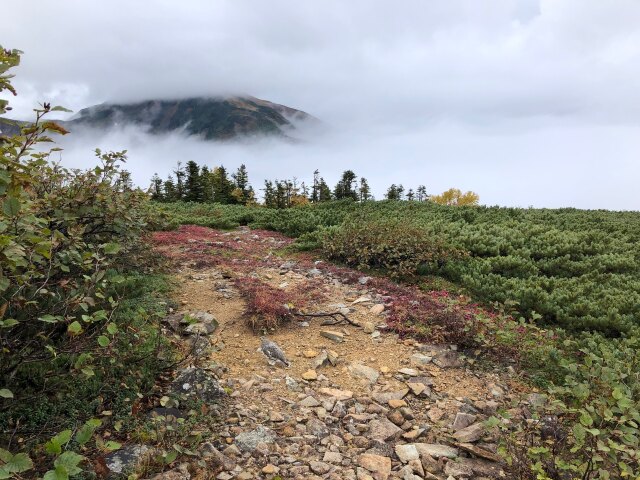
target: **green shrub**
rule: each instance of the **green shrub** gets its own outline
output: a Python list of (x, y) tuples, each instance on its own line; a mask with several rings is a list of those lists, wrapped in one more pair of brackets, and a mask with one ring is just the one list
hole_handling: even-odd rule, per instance
[(393, 219), (372, 221), (363, 220), (346, 223), (339, 229), (331, 229), (323, 236), (322, 251), (327, 257), (361, 269), (374, 268), (382, 268), (394, 277), (404, 277), (416, 275), (419, 270), (435, 271), (451, 259), (462, 256), (461, 252), (446, 245), (442, 240), (415, 226)]
[[(149, 259), (145, 236), (152, 226), (146, 193), (131, 187), (128, 173), (120, 169), (126, 153), (96, 153), (101, 165), (88, 170), (71, 170), (50, 162), (48, 152), (41, 152), (43, 142), (50, 142), (49, 133), (67, 134), (63, 127), (45, 119), (48, 113), (64, 109), (45, 104), (36, 111), (36, 121), (23, 125), (19, 135), (0, 138), (0, 386), (0, 445), (10, 445), (13, 437), (20, 438), (20, 453), (0, 449), (0, 478), (23, 476), (22, 472), (33, 469), (47, 478), (65, 478), (79, 474), (84, 457), (73, 451), (88, 442), (93, 432), (71, 441), (71, 431), (86, 432), (82, 422), (105, 410), (117, 415), (130, 415), (132, 403), (141, 392), (148, 393), (160, 371), (173, 361), (166, 341), (162, 338), (155, 318), (166, 311), (167, 304), (158, 297), (169, 288), (164, 278), (146, 275)], [(19, 52), (0, 49), (0, 90), (11, 89), (7, 69), (18, 64)], [(116, 442), (102, 442), (96, 437), (96, 447), (104, 451), (118, 447)], [(46, 439), (50, 440), (35, 452), (39, 457), (31, 461), (28, 450)], [(165, 362), (158, 358), (159, 351), (164, 351)], [(5, 101), (0, 103), (0, 113), (4, 113)]]
[(564, 341), (565, 354), (559, 365), (565, 377), (560, 384), (549, 389), (552, 400), (536, 408), (531, 419), (512, 419), (514, 427), (503, 443), (502, 451), (508, 460), (513, 478), (522, 479), (562, 480), (567, 479), (635, 479), (640, 473), (640, 337), (636, 336), (622, 339), (606, 339), (598, 335), (585, 335), (582, 339)]

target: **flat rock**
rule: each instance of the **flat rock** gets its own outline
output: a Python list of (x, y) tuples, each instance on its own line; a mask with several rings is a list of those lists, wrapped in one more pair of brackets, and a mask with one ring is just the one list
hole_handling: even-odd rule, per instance
[(191, 477), (186, 464), (182, 464), (177, 467), (168, 471), (160, 473), (152, 477), (151, 480), (189, 480)]
[(429, 364), (431, 363), (433, 358), (430, 356), (424, 354), (418, 353), (416, 353), (411, 356), (410, 361), (412, 365), (420, 366), (424, 366)]
[(419, 373), (417, 370), (409, 368), (401, 368), (403, 369), (399, 369), (398, 371), (400, 374), (412, 377), (416, 377), (420, 374)]
[(410, 461), (419, 459), (419, 452), (414, 444), (406, 444), (402, 445), (395, 445), (395, 452), (401, 462), (406, 463)]
[(413, 394), (413, 395), (418, 396), (423, 393), (426, 389), (427, 388), (424, 384), (420, 383), (407, 383), (408, 386)]
[(220, 385), (216, 377), (210, 372), (201, 368), (193, 367), (189, 367), (179, 372), (175, 379), (171, 384), (170, 388), (172, 392), (188, 397), (194, 397), (199, 399), (208, 403), (214, 402), (226, 394), (224, 390)]
[(385, 442), (398, 437), (402, 434), (403, 430), (387, 419), (385, 417), (380, 419), (376, 419), (369, 422), (369, 428), (368, 437), (371, 439)]
[(458, 457), (458, 450), (455, 448), (446, 445), (438, 444), (416, 443), (415, 446), (419, 453), (421, 457), (427, 455), (433, 458), (439, 458), (444, 457), (452, 459)]
[(316, 371), (312, 369), (308, 370), (301, 375), (304, 380), (313, 381), (313, 380), (317, 380), (318, 376)]
[(378, 315), (382, 313), (384, 311), (385, 307), (383, 304), (377, 304), (373, 306), (372, 306), (369, 311), (372, 315)]
[(110, 472), (119, 474), (127, 473), (135, 469), (145, 458), (145, 456), (151, 452), (151, 448), (145, 445), (133, 444), (135, 445), (127, 445), (120, 449), (110, 453), (105, 456), (105, 463)]
[(344, 341), (344, 334), (340, 332), (328, 330), (323, 330), (319, 333), (324, 337), (335, 342), (340, 343)]
[(360, 378), (367, 380), (370, 384), (376, 383), (379, 377), (379, 372), (375, 369), (359, 363), (353, 363), (349, 365), (348, 370), (351, 375), (355, 377)]
[(452, 427), (454, 431), (458, 431), (463, 429), (473, 424), (477, 419), (476, 415), (460, 412), (458, 412), (453, 422)]
[(304, 407), (306, 407), (311, 408), (320, 406), (322, 404), (317, 399), (311, 396), (308, 396), (302, 400), (297, 404)]
[(407, 404), (404, 400), (400, 399), (392, 399), (390, 400), (389, 400), (388, 404), (390, 407), (395, 409), (407, 406)]
[(454, 433), (453, 437), (461, 443), (472, 443), (482, 438), (485, 432), (485, 427), (483, 422), (478, 422), (473, 424)]
[(462, 443), (457, 445), (460, 449), (470, 453), (476, 456), (489, 460), (493, 462), (500, 462), (502, 461), (501, 457), (494, 453), (470, 443)]
[(383, 392), (373, 393), (372, 397), (375, 401), (381, 404), (388, 404), (389, 400), (396, 399), (402, 399), (409, 393), (409, 388), (395, 391)]
[(371, 476), (376, 480), (387, 480), (391, 473), (391, 459), (383, 456), (371, 454), (363, 454), (358, 457), (357, 462), (358, 466), (362, 467), (372, 474)]
[(458, 353), (454, 351), (450, 350), (446, 350), (441, 352), (437, 354), (432, 362), (441, 368), (458, 368), (464, 365)]
[(364, 333), (370, 334), (377, 330), (374, 323), (370, 322), (364, 322), (363, 325), (363, 329)]
[(235, 445), (242, 451), (247, 452), (254, 452), (260, 443), (269, 444), (274, 442), (276, 438), (276, 434), (271, 430), (260, 425), (255, 429), (251, 431), (241, 433), (235, 437)]
[(334, 398), (339, 401), (343, 401), (351, 399), (353, 396), (353, 392), (348, 390), (340, 390), (338, 389), (325, 387), (318, 389), (318, 393), (322, 395)]
[(308, 420), (306, 427), (309, 434), (315, 436), (319, 438), (324, 438), (329, 436), (330, 432), (328, 428), (325, 423), (313, 417)]

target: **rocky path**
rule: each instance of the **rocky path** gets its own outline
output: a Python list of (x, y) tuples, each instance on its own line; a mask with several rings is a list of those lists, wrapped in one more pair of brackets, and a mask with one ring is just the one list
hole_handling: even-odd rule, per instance
[[(288, 242), (275, 234), (245, 230), (221, 233), (201, 229), (183, 231), (182, 239), (161, 237), (158, 249), (178, 262), (179, 310), (165, 320), (166, 334), (179, 338), (192, 355), (176, 374), (171, 392), (178, 395), (197, 395), (220, 406), (222, 413), (215, 432), (204, 447), (207, 468), (198, 470), (198, 476), (220, 479), (407, 479), (476, 479), (505, 477), (497, 453), (497, 439), (485, 428), (484, 421), (499, 409), (524, 408), (520, 399), (526, 394), (507, 369), (475, 371), (473, 361), (452, 345), (433, 345), (402, 339), (384, 329), (389, 299), (369, 287), (367, 276), (347, 284), (336, 274), (309, 259), (293, 259), (273, 254)], [(342, 312), (351, 321), (325, 326), (326, 318), (298, 316), (273, 331), (254, 332), (247, 311), (247, 301), (237, 283), (252, 277), (295, 298), (303, 290), (309, 299), (305, 312)], [(259, 350), (261, 332), (282, 348), (291, 366), (272, 365)], [(184, 479), (192, 475), (184, 465), (168, 474)]]

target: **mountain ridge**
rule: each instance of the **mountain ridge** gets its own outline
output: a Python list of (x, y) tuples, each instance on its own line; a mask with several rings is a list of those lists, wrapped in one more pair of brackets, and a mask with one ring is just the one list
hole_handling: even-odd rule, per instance
[[(81, 109), (75, 116), (68, 120), (55, 120), (70, 131), (81, 128), (109, 129), (130, 125), (140, 126), (152, 134), (160, 134), (181, 131), (191, 136), (198, 136), (206, 140), (227, 140), (239, 137), (266, 136), (277, 136), (289, 139), (295, 139), (295, 131), (303, 123), (319, 123), (318, 119), (303, 111), (251, 96), (229, 96), (227, 97), (194, 97), (178, 99), (155, 99), (126, 103), (105, 103)], [(0, 123), (0, 131), (5, 135), (19, 134), (19, 127), (25, 123), (4, 118), (5, 122)]]

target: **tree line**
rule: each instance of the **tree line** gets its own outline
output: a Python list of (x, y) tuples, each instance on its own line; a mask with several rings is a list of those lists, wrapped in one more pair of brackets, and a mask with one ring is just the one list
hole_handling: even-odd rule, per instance
[[(151, 180), (150, 194), (153, 200), (164, 202), (186, 201), (206, 203), (253, 205), (258, 203), (254, 189), (250, 184), (246, 166), (243, 164), (232, 174), (223, 165), (212, 168), (198, 165), (195, 161), (190, 161), (183, 167), (180, 161), (167, 179), (163, 180), (155, 173)], [(296, 178), (280, 180), (264, 180), (263, 203), (268, 208), (288, 208), (305, 204), (347, 199), (359, 202), (375, 200), (366, 177), (357, 176), (352, 170), (345, 170), (336, 184), (332, 189), (320, 174), (319, 170), (315, 170), (310, 185)], [(479, 196), (473, 192), (463, 192), (452, 188), (440, 195), (430, 195), (424, 185), (406, 190), (402, 184), (392, 184), (385, 193), (385, 198), (391, 200), (402, 200), (423, 202), (428, 201), (450, 205), (478, 205)]]

